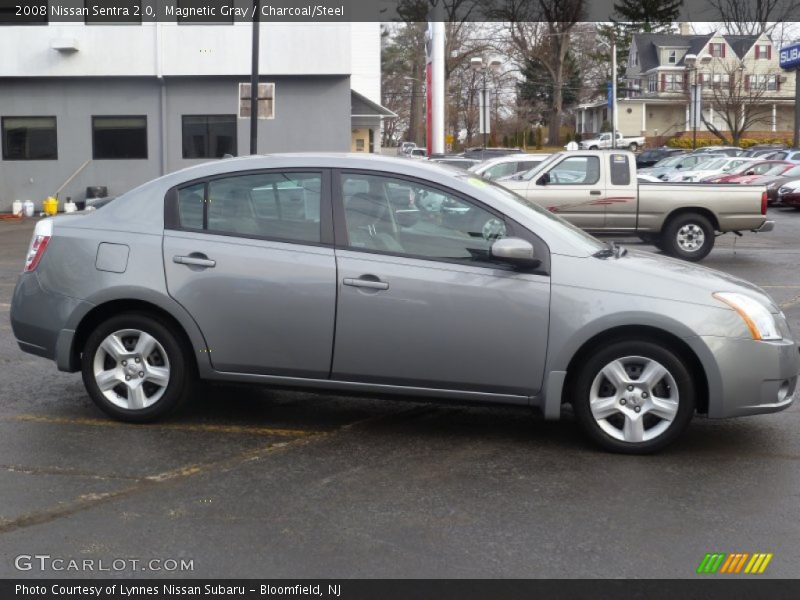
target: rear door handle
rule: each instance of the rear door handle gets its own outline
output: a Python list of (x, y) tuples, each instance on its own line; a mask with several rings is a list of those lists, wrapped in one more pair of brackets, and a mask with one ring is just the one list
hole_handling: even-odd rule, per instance
[(377, 280), (357, 278), (343, 278), (343, 284), (348, 286), (372, 289), (375, 290), (389, 290), (389, 285), (388, 283)]
[(191, 255), (187, 256), (173, 256), (173, 263), (211, 268), (216, 266), (216, 261), (203, 256), (196, 256)]
[(588, 193), (591, 195), (600, 195), (603, 193), (599, 190), (592, 190)]

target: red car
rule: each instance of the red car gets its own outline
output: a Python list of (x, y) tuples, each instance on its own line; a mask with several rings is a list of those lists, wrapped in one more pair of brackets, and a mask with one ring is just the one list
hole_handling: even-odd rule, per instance
[(746, 184), (763, 176), (768, 175), (779, 175), (797, 165), (787, 161), (765, 160), (744, 165), (733, 170), (723, 175), (708, 179), (707, 181), (717, 183), (731, 183)]

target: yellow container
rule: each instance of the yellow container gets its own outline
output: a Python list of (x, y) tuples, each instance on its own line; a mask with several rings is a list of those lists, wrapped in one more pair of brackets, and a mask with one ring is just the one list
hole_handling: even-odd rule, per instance
[(57, 214), (58, 210), (58, 200), (53, 197), (49, 197), (43, 201), (43, 209), (45, 214), (49, 216)]

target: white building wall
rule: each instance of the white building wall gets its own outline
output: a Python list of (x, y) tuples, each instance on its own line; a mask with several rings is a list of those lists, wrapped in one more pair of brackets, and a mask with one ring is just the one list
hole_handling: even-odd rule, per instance
[[(40, 27), (4, 27), (0, 41), (0, 77), (119, 76), (156, 76), (160, 60), (162, 75), (241, 75), (250, 73), (251, 49), (251, 26), (248, 22), (225, 25), (179, 25), (175, 23), (144, 23), (138, 26), (86, 25), (82, 23), (53, 23)], [(351, 23), (269, 23), (261, 23), (260, 48), (260, 73), (274, 75), (347, 75), (353, 71), (353, 55), (357, 54), (359, 65), (357, 72), (370, 98), (380, 87), (380, 33), (376, 28), (373, 40), (369, 39), (371, 30), (362, 23), (352, 24), (354, 31), (351, 37)], [(75, 41), (76, 51), (56, 51), (50, 45)], [(351, 38), (357, 40), (359, 52), (351, 51)]]
[(351, 30), (351, 44), (350, 48), (351, 54), (351, 88), (377, 103), (381, 103), (381, 53), (380, 22), (355, 22), (350, 24)]

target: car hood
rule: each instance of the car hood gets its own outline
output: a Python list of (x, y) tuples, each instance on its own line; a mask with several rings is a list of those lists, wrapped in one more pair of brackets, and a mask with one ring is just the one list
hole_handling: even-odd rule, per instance
[[(633, 294), (694, 304), (721, 307), (721, 303), (712, 297), (713, 292), (735, 292), (744, 293), (760, 301), (770, 308), (771, 312), (778, 314), (779, 310), (769, 295), (756, 285), (744, 280), (719, 271), (684, 261), (637, 250), (630, 250), (618, 258), (591, 258), (598, 263), (592, 266), (591, 283), (585, 282), (589, 287), (611, 291), (623, 289), (628, 290)], [(635, 282), (635, 286), (631, 287), (631, 282)]]

